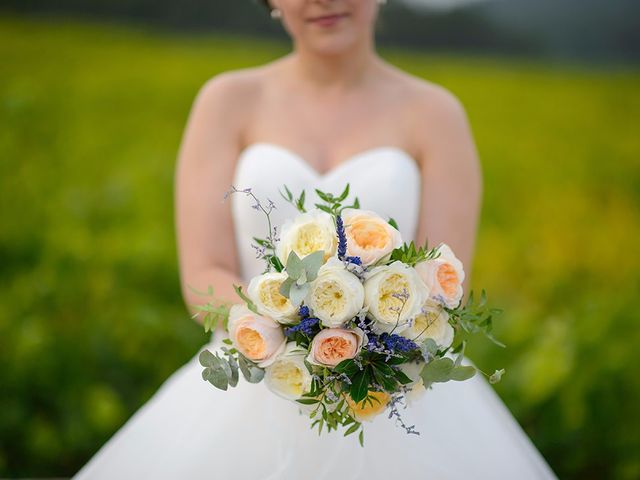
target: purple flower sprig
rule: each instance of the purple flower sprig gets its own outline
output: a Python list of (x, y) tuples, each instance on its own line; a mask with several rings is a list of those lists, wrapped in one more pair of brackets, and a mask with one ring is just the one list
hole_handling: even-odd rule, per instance
[(382, 333), (379, 338), (380, 342), (386, 346), (390, 350), (399, 353), (404, 353), (419, 349), (418, 345), (416, 343), (409, 339), (400, 335), (394, 334)]
[(346, 256), (347, 246), (347, 240), (345, 231), (344, 224), (342, 217), (338, 214), (336, 217), (336, 230), (338, 238), (338, 246), (337, 253), (340, 260), (357, 265), (362, 265), (361, 257), (357, 256)]
[(311, 337), (314, 333), (314, 331), (319, 324), (319, 319), (314, 317), (310, 317), (310, 312), (308, 306), (302, 304), (299, 309), (298, 314), (301, 318), (300, 323), (291, 327), (285, 327), (284, 332), (287, 337), (292, 337), (299, 332), (309, 337)]
[(300, 332), (307, 336), (313, 335), (314, 330), (319, 322), (319, 318), (308, 317), (303, 319), (300, 323), (294, 326), (285, 328), (284, 332), (287, 337), (294, 337), (295, 333)]
[(279, 241), (277, 226), (272, 226), (271, 215), (272, 211), (276, 209), (276, 205), (271, 199), (267, 198), (267, 204), (265, 205), (256, 197), (251, 188), (240, 189), (231, 184), (231, 189), (224, 193), (223, 201), (226, 201), (232, 194), (241, 193), (251, 198), (254, 202), (251, 208), (264, 214), (266, 218), (268, 230), (268, 234), (266, 239), (261, 239), (254, 237), (255, 244), (250, 245), (255, 249), (257, 259), (263, 259), (266, 263), (265, 273), (274, 268), (280, 273), (284, 268), (275, 254), (276, 243)]

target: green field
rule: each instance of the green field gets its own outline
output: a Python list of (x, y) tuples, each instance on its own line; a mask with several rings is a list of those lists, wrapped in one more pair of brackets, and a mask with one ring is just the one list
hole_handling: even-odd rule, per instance
[[(183, 36), (108, 25), (6, 18), (0, 21), (0, 206), (0, 476), (63, 476), (73, 474), (177, 367), (189, 359), (206, 339), (200, 327), (191, 323), (180, 298), (173, 226), (173, 175), (177, 148), (193, 97), (204, 81), (219, 72), (267, 62), (287, 52), (289, 45), (229, 36)], [(504, 309), (496, 333), (509, 347), (503, 351), (479, 341), (469, 349), (475, 362), (488, 371), (505, 365), (507, 373), (497, 390), (562, 479), (640, 478), (640, 370), (639, 363), (640, 233), (640, 70), (600, 70), (500, 59), (460, 57), (381, 49), (383, 56), (403, 69), (448, 87), (465, 103), (483, 163), (485, 195), (473, 276), (473, 288), (486, 287), (491, 303)]]

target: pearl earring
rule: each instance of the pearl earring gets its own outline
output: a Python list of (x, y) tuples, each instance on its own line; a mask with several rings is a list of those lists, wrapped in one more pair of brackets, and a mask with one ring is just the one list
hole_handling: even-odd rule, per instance
[(279, 9), (275, 8), (273, 8), (270, 12), (271, 18), (275, 19), (281, 17), (281, 12)]

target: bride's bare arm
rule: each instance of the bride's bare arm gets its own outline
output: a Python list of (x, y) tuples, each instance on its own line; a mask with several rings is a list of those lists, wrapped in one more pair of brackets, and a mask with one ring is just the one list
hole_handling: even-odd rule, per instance
[(194, 102), (183, 137), (177, 161), (175, 180), (175, 211), (181, 287), (184, 300), (191, 313), (196, 313), (191, 305), (207, 303), (210, 299), (196, 294), (187, 287), (191, 286), (200, 291), (206, 291), (209, 285), (213, 286), (215, 298), (222, 303), (237, 303), (239, 299), (233, 289), (232, 284), (242, 285), (238, 272), (237, 257), (230, 206), (230, 200), (223, 202), (224, 193), (229, 190), (239, 147), (238, 142), (243, 101), (238, 94), (238, 82), (234, 81), (233, 74), (223, 73), (208, 81), (200, 90)]
[(446, 90), (438, 88), (432, 95), (425, 97), (422, 108), (418, 109), (422, 134), (421, 143), (423, 155), (422, 162), (422, 197), (417, 239), (422, 245), (427, 238), (431, 247), (441, 242), (447, 243), (465, 266), (465, 278), (463, 285), (466, 299), (468, 294), (482, 197), (482, 174), (479, 158), (468, 119), (463, 106), (458, 99)]

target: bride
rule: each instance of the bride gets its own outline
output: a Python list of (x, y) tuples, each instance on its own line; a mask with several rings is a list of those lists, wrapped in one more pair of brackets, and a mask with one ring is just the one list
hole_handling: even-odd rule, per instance
[[(337, 193), (348, 181), (363, 207), (396, 219), (404, 239), (434, 245), (446, 241), (466, 266), (465, 293), (468, 288), (482, 187), (478, 157), (463, 106), (454, 95), (439, 85), (412, 76), (383, 61), (375, 51), (373, 33), (379, 7), (378, 0), (270, 0), (271, 17), (279, 19), (293, 40), (294, 51), (266, 65), (219, 74), (205, 84), (197, 96), (185, 131), (176, 172), (176, 213), (182, 292), (188, 307), (208, 301), (190, 289), (206, 290), (211, 284), (219, 302), (239, 303), (231, 284), (245, 284), (263, 268), (250, 245), (254, 236), (264, 236), (264, 221), (246, 196), (236, 194), (222, 201), (231, 185), (251, 189), (258, 198), (275, 200), (274, 220), (277, 225), (296, 213), (277, 193), (284, 183), (295, 193), (305, 189), (312, 205), (314, 188)], [(385, 478), (476, 479), (550, 479), (554, 474), (489, 385), (479, 374), (467, 381), (437, 384), (402, 412), (407, 425), (414, 424), (421, 435), (408, 435), (383, 414), (365, 426), (365, 446), (337, 431), (320, 436), (309, 428), (309, 418), (299, 414), (296, 404), (271, 394), (264, 385), (240, 381), (237, 388), (223, 393), (202, 380), (197, 356), (175, 373), (74, 478), (81, 479), (381, 479)], [(219, 348), (223, 332), (216, 331), (208, 348)]]

